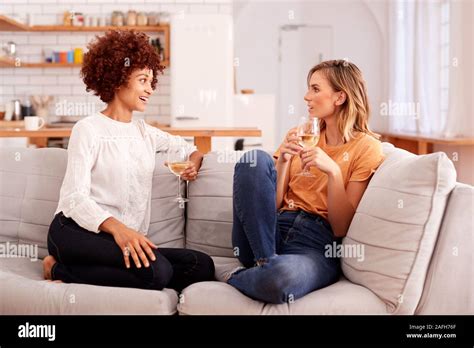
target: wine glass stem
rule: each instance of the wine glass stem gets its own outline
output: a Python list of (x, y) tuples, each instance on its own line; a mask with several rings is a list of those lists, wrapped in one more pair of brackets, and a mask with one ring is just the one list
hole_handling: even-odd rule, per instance
[(181, 191), (181, 179), (179, 175), (178, 177), (178, 198), (182, 198)]

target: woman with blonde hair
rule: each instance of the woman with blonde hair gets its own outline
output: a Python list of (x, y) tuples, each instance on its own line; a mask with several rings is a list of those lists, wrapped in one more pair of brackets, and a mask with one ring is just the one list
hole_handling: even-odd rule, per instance
[[(289, 130), (283, 142), (274, 155), (274, 160), (265, 152), (259, 151), (255, 154), (244, 155), (235, 167), (233, 200), (234, 216), (232, 239), (235, 252), (244, 267), (236, 268), (229, 276), (227, 282), (251, 298), (270, 303), (280, 303), (291, 302), (314, 290), (330, 285), (338, 280), (341, 272), (338, 258), (325, 256), (327, 248), (339, 243), (346, 234), (355, 212), (372, 175), (383, 160), (381, 143), (376, 135), (368, 128), (369, 108), (366, 86), (361, 72), (356, 65), (344, 60), (333, 60), (320, 63), (310, 70), (307, 78), (308, 90), (304, 98), (307, 104), (310, 118), (317, 118), (321, 132), (317, 146), (303, 149), (299, 144), (295, 127)], [(250, 165), (246, 159), (250, 155), (257, 159), (257, 165)], [(311, 172), (311, 176), (297, 175), (306, 170)]]

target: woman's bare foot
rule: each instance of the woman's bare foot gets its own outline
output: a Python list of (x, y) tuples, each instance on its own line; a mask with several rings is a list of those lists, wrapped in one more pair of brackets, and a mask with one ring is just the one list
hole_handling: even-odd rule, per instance
[(48, 279), (45, 281), (53, 283), (63, 283), (63, 281), (61, 280), (54, 280)]
[(47, 280), (52, 280), (52, 276), (51, 273), (52, 268), (57, 261), (56, 260), (53, 256), (49, 255), (45, 257), (43, 261), (43, 268), (44, 278)]

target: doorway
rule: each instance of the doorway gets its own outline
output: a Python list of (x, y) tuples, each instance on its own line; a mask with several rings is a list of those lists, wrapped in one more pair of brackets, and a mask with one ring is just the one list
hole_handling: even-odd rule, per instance
[(278, 64), (279, 76), (278, 81), (279, 85), (278, 90), (278, 109), (277, 113), (278, 121), (278, 127), (276, 144), (280, 144), (287, 131), (291, 128), (297, 125), (299, 118), (307, 114), (307, 109), (306, 104), (303, 98), (307, 90), (307, 73), (313, 66), (325, 60), (332, 59), (333, 55), (333, 31), (331, 26), (314, 26), (301, 24), (303, 25), (284, 25), (279, 28), (279, 51)]

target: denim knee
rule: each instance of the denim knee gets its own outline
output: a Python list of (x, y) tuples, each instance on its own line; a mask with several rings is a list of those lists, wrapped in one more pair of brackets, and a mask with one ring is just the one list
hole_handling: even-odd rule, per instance
[(294, 287), (296, 282), (295, 275), (295, 270), (288, 266), (284, 264), (273, 265), (273, 271), (271, 275), (263, 281), (264, 292), (266, 300), (265, 302), (276, 304), (288, 303), (296, 299), (295, 291)]
[(274, 304), (279, 304), (286, 303), (290, 302), (296, 298), (292, 290), (290, 282), (284, 279), (279, 279), (275, 278), (266, 284), (265, 291), (266, 295), (264, 296), (267, 298), (266, 302)]
[(197, 264), (198, 266), (196, 272), (196, 281), (210, 281), (215, 279), (215, 266), (212, 258), (208, 255), (202, 252), (194, 251), (197, 259)]
[(158, 263), (158, 259), (151, 262), (150, 267), (152, 271), (152, 278), (149, 285), (150, 289), (161, 290), (165, 288), (170, 282), (173, 275), (173, 269), (170, 263), (166, 259), (162, 259)]

